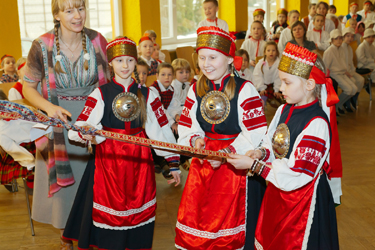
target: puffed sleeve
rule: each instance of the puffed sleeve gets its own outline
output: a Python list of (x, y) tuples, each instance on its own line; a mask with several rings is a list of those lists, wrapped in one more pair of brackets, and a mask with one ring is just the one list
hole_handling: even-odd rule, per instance
[(205, 134), (203, 130), (200, 126), (197, 120), (196, 115), (197, 110), (198, 106), (196, 97), (195, 92), (195, 83), (189, 90), (181, 115), (178, 127), (178, 133), (179, 135), (178, 144), (194, 147), (196, 145), (192, 145), (192, 139), (195, 137), (205, 138)]
[(266, 90), (267, 87), (265, 83), (264, 84), (264, 79), (263, 74), (261, 70), (262, 65), (264, 61), (261, 59), (256, 65), (253, 72), (253, 83), (257, 90), (257, 91), (261, 91)]
[(239, 93), (237, 106), (238, 110), (238, 121), (242, 131), (233, 142), (229, 145), (228, 149), (233, 153), (244, 155), (248, 150), (252, 150), (259, 146), (263, 138), (266, 133), (267, 127), (266, 117), (265, 117), (261, 100), (259, 95), (256, 89), (250, 82), (246, 82)]
[(16, 88), (11, 88), (9, 91), (8, 96), (8, 100), (11, 101), (23, 99), (22, 95), (20, 94)]
[[(149, 91), (149, 94), (147, 100), (147, 120), (145, 124), (145, 131), (147, 135), (150, 139), (155, 140), (171, 143), (176, 143), (176, 140), (170, 127), (168, 124), (168, 120), (165, 111), (159, 98), (153, 91)], [(167, 162), (179, 162), (180, 156), (166, 151), (154, 150), (158, 155), (164, 157)]]
[[(103, 128), (101, 121), (103, 117), (105, 104), (104, 103), (100, 89), (96, 88), (88, 97), (83, 110), (76, 120), (75, 125), (80, 126), (90, 126), (94, 127), (99, 130)], [(77, 142), (86, 143), (81, 134), (75, 131), (69, 130), (68, 135), (69, 139)], [(91, 142), (95, 144), (99, 144), (106, 140), (105, 138), (100, 136), (95, 136), (95, 140)]]
[(305, 185), (313, 180), (319, 173), (326, 160), (330, 147), (330, 143), (329, 124), (323, 119), (318, 117), (312, 120), (308, 125), (298, 136), (295, 142), (291, 153), (290, 158), (276, 159), (272, 151), (272, 147), (271, 140), (279, 120), (280, 115), (277, 116), (277, 121), (270, 124), (270, 129), (262, 146), (268, 149), (270, 153), (269, 162), (273, 167), (266, 167), (261, 176), (283, 191), (290, 191), (295, 190)]

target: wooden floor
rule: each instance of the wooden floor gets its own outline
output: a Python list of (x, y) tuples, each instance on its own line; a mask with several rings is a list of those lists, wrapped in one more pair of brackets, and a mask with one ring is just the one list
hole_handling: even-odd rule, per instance
[[(338, 118), (343, 164), (343, 178), (342, 187), (343, 191), (342, 204), (337, 209), (340, 244), (342, 250), (366, 250), (375, 249), (375, 130), (375, 110), (372, 106), (367, 93), (362, 91), (359, 102), (359, 110), (355, 113), (346, 115)], [(20, 188), (18, 193), (10, 193), (5, 188), (0, 186), (0, 250), (59, 249), (59, 230), (55, 229), (49, 225), (34, 222), (36, 235), (32, 237), (28, 219), (24, 189)], [(174, 232), (178, 208), (184, 185), (175, 188), (168, 186), (161, 176), (157, 174), (157, 206), (156, 223), (153, 250), (174, 250)], [(266, 110), (268, 121), (270, 121), (275, 110), (268, 106)], [(188, 173), (184, 171), (183, 184), (185, 181)]]

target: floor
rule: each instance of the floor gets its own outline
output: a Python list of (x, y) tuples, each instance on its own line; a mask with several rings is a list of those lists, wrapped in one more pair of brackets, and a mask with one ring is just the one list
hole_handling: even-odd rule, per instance
[[(375, 249), (375, 153), (374, 149), (375, 135), (375, 108), (371, 105), (368, 94), (363, 90), (360, 96), (358, 111), (338, 118), (343, 164), (343, 176), (342, 187), (343, 191), (342, 204), (337, 207), (337, 211), (340, 246), (342, 250), (366, 250)], [(59, 249), (59, 230), (55, 229), (49, 225), (34, 222), (36, 236), (31, 236), (24, 190), (21, 186), (18, 193), (10, 193), (4, 187), (0, 187), (0, 250), (28, 250), (34, 249), (45, 250)], [(153, 250), (175, 250), (174, 243), (174, 231), (179, 203), (183, 189), (183, 184), (176, 188), (168, 186), (161, 175), (157, 175), (157, 198), (158, 202)], [(266, 111), (268, 122), (276, 110), (268, 105)], [(183, 172), (182, 184), (186, 180), (187, 172)]]

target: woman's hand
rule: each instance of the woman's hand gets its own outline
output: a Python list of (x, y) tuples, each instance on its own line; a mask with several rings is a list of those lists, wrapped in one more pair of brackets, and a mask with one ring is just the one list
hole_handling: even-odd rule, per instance
[(181, 178), (179, 172), (180, 171), (171, 171), (171, 173), (173, 177), (173, 179), (167, 181), (168, 184), (176, 183), (175, 186), (175, 187), (179, 185), (181, 180)]
[(260, 96), (264, 96), (265, 95), (267, 91), (265, 90), (261, 91), (260, 91), (259, 95), (260, 93)]
[(231, 158), (227, 158), (227, 162), (228, 162), (233, 165), (236, 169), (247, 169), (251, 168), (252, 164), (253, 164), (254, 160), (249, 157), (245, 155), (229, 154), (229, 157)]
[(261, 159), (262, 157), (262, 152), (259, 150), (250, 150), (246, 152), (245, 156), (247, 156), (253, 159)]
[(44, 109), (49, 117), (57, 118), (65, 122), (66, 123), (68, 122), (67, 117), (67, 116), (71, 117), (71, 113), (65, 109), (59, 106), (52, 104), (49, 105), (44, 108)]

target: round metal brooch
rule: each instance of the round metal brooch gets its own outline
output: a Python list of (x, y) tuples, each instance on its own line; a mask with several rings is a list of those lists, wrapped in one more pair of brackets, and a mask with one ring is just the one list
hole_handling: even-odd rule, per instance
[(129, 92), (125, 92), (118, 94), (114, 99), (112, 105), (112, 109), (114, 114), (119, 120), (127, 122), (135, 120), (140, 114), (140, 108), (139, 101), (138, 97), (134, 94)]
[(282, 124), (279, 124), (272, 138), (272, 148), (274, 153), (276, 157), (280, 159), (285, 157), (288, 154), (290, 145), (290, 132), (288, 126), (284, 123), (280, 123)]
[(202, 115), (205, 120), (206, 121), (211, 124), (219, 124), (223, 122), (228, 116), (230, 111), (230, 103), (229, 99), (226, 95), (226, 94), (220, 91), (209, 91), (203, 98), (200, 106), (201, 112)]

